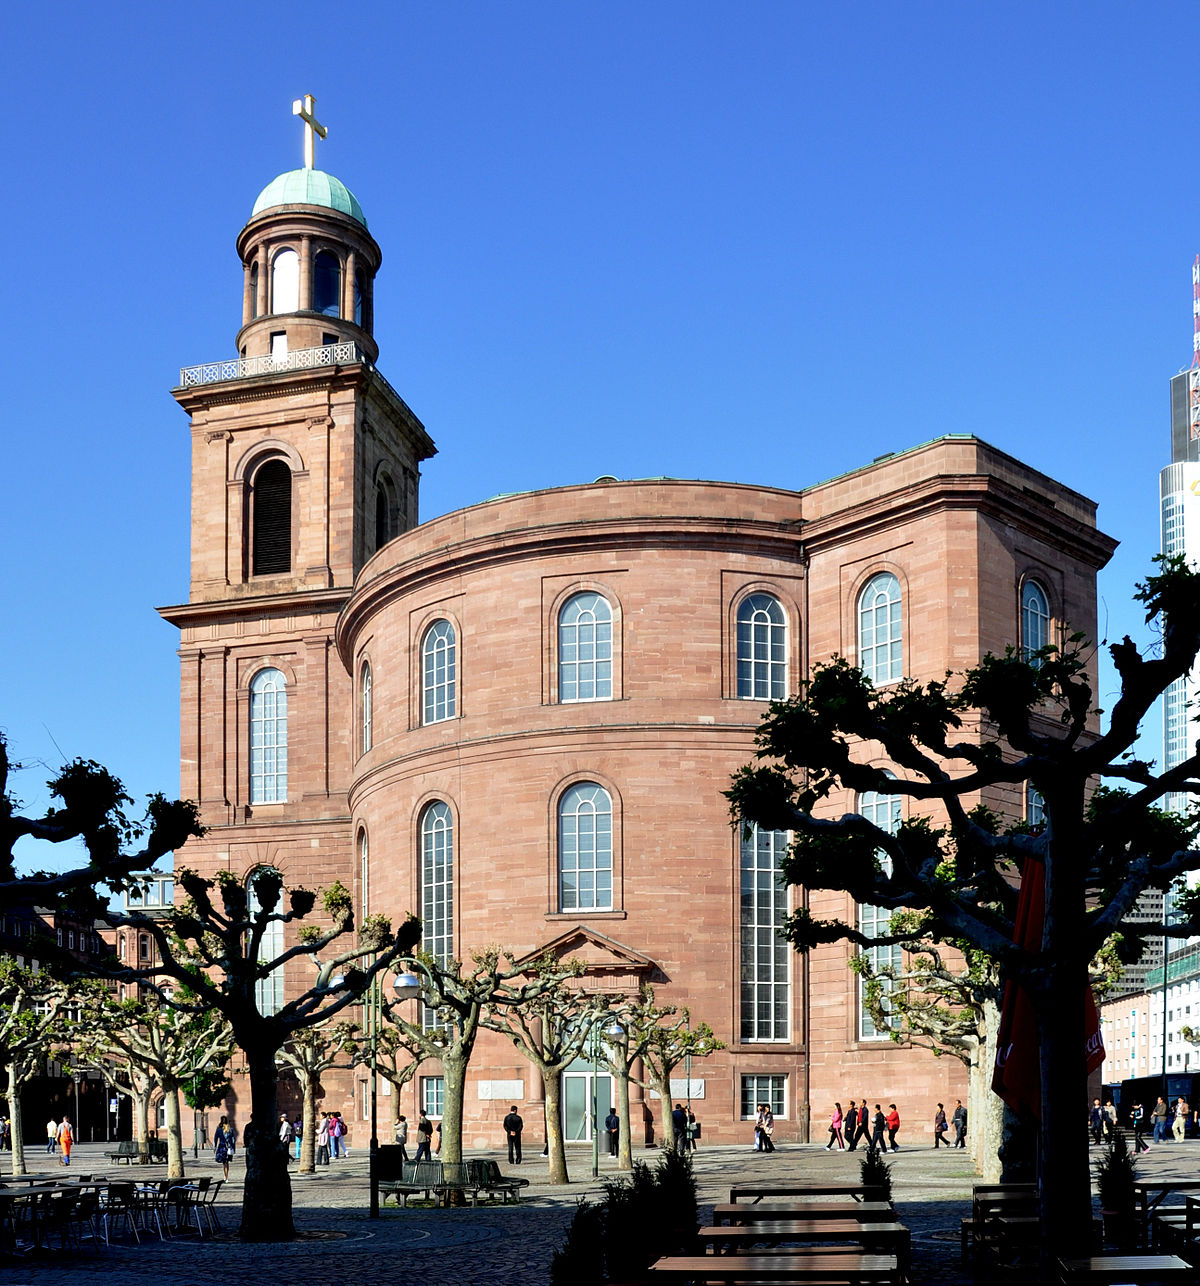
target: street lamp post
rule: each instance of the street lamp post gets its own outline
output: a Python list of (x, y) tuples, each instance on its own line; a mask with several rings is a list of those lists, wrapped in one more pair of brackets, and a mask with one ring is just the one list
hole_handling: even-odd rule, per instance
[[(369, 1217), (379, 1218), (377, 1106), (377, 1061), (379, 1029), (382, 1017), (382, 979), (377, 975), (372, 981), (369, 996), (370, 1082), (370, 1123), (371, 1129), (369, 1163), (370, 1185)], [(412, 999), (420, 995), (421, 991), (420, 979), (412, 973), (404, 973), (393, 977), (392, 986), (397, 1001)]]
[(77, 1141), (80, 1139), (80, 1132), (79, 1093), (81, 1074), (77, 1070), (73, 1073), (72, 1078), (74, 1085), (75, 1114), (74, 1131), (74, 1136)]

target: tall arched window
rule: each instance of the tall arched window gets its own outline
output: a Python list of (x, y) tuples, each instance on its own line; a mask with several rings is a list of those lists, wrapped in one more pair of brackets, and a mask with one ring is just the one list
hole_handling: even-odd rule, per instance
[(360, 689), (361, 719), (361, 744), (362, 754), (371, 750), (373, 741), (372, 726), (373, 709), (372, 674), (369, 662), (364, 661), (361, 672)]
[(278, 669), (262, 669), (254, 676), (250, 685), (250, 804), (285, 802), (287, 797), (287, 697), (285, 676)]
[(1050, 643), (1050, 614), (1048, 597), (1040, 584), (1033, 579), (1026, 579), (1022, 585), (1021, 602), (1021, 644), (1023, 655), (1031, 656)]
[(746, 597), (738, 607), (737, 618), (737, 694), (739, 698), (762, 700), (784, 699), (787, 694), (787, 653), (786, 616), (780, 601), (767, 593), (755, 593)]
[(313, 307), (316, 312), (333, 317), (339, 317), (341, 309), (341, 267), (339, 259), (333, 252), (321, 251), (315, 256), (313, 268)]
[[(900, 795), (865, 792), (859, 796), (857, 810), (860, 815), (883, 831), (893, 835), (898, 830), (902, 817), (902, 801)], [(860, 932), (869, 937), (885, 936), (889, 931), (892, 909), (859, 903), (858, 914)], [(902, 949), (898, 944), (865, 949), (864, 953), (875, 972), (885, 969), (899, 969), (902, 964)], [(878, 1028), (867, 1009), (865, 1001), (866, 979), (860, 979), (858, 988), (859, 1039), (885, 1039), (889, 1033)], [(891, 858), (881, 850), (877, 855), (880, 862), (890, 874)], [(890, 985), (884, 979), (883, 986), (885, 993)]]
[(297, 312), (299, 308), (299, 257), (296, 251), (291, 249), (285, 249), (278, 252), (272, 260), (272, 273), (271, 312), (277, 314)]
[(249, 517), (251, 529), (251, 575), (286, 574), (291, 568), (292, 475), (288, 465), (282, 459), (269, 459), (253, 472), (249, 495)]
[(421, 816), (420, 831), (421, 857), (420, 886), (422, 929), (422, 948), (443, 965), (454, 957), (453, 926), (454, 827), (452, 814), (448, 805), (440, 800), (427, 805)]
[(356, 325), (364, 326), (364, 294), (361, 274), (356, 271), (354, 279), (354, 315), (353, 319)]
[(586, 592), (571, 596), (560, 610), (558, 624), (558, 666), (559, 700), (563, 702), (602, 700), (612, 700), (612, 609), (607, 600), (598, 593)]
[(369, 915), (369, 844), (367, 830), (363, 828), (359, 830), (358, 842), (360, 869), (360, 922)]
[(790, 1012), (789, 947), (780, 932), (787, 909), (787, 893), (780, 866), (787, 850), (787, 832), (761, 830), (755, 825), (742, 835), (740, 858), (740, 960), (741, 1038), (746, 1041), (784, 1041), (790, 1036)]
[(612, 805), (608, 792), (596, 783), (580, 781), (566, 790), (559, 801), (558, 828), (559, 911), (612, 909), (613, 904), (613, 858)]
[[(281, 965), (266, 976), (256, 981), (256, 999), (259, 1011), (263, 1016), (270, 1016), (278, 1012), (284, 1005), (284, 989), (283, 966)], [(283, 925), (278, 919), (271, 919), (266, 924), (261, 937), (257, 958), (259, 962), (268, 962), (278, 959), (283, 953), (284, 946)], [(247, 878), (247, 910), (252, 918), (263, 908), (256, 890), (256, 879), (260, 874), (278, 875), (274, 868), (260, 867)], [(281, 908), (277, 905), (271, 914), (282, 913)]]
[(874, 685), (879, 685), (896, 681), (902, 678), (903, 659), (902, 654), (901, 592), (899, 580), (892, 573), (880, 573), (870, 579), (861, 591), (858, 602), (858, 666)]
[(453, 625), (447, 619), (439, 619), (428, 628), (422, 640), (422, 661), (423, 723), (428, 724), (452, 718), (456, 716), (456, 640)]

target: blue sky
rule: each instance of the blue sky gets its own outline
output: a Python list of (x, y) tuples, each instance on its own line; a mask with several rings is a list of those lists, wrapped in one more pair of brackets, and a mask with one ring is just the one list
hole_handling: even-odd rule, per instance
[(602, 473), (730, 479), (799, 488), (946, 432), (972, 432), (1099, 501), (1101, 526), (1123, 543), (1101, 582), (1101, 634), (1146, 636), (1129, 594), (1157, 548), (1157, 471), (1168, 460), (1168, 377), (1191, 360), (1191, 263), (1200, 245), (1194, 167), (1197, 8), (1180, 4), (508, 3), (266, 4), (21, 6), (6, 16), (0, 104), (8, 192), (0, 215), (8, 261), (10, 338), (0, 349), (4, 411), (0, 663), (0, 726), (29, 765), (18, 791), (33, 806), (59, 753), (105, 761), (135, 793), (178, 790), (178, 636), (153, 610), (187, 598), (189, 443), (186, 418), (169, 397), (179, 366), (232, 354), (242, 291), (234, 240), (262, 186), (303, 159), (291, 99), (312, 92), (329, 134), (316, 159), (356, 193), (385, 255), (375, 304), (381, 368), (440, 445), (422, 477), (423, 519), (508, 491), (588, 480)]

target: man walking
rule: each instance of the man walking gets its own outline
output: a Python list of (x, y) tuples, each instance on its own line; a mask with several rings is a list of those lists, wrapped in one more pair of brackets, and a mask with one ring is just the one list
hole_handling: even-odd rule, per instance
[(520, 1164), (522, 1159), (522, 1149), (521, 1138), (523, 1127), (523, 1119), (518, 1113), (515, 1103), (503, 1120), (503, 1127), (506, 1135), (508, 1147), (508, 1164)]
[(861, 1105), (859, 1110), (858, 1127), (855, 1140), (867, 1140), (865, 1146), (870, 1150), (871, 1123), (869, 1117), (867, 1100), (864, 1095), (861, 1100)]
[(1100, 1098), (1095, 1098), (1089, 1113), (1089, 1124), (1093, 1143), (1099, 1145), (1103, 1143), (1104, 1119)]
[(431, 1146), (433, 1127), (424, 1109), (422, 1108), (417, 1127), (418, 1144), (414, 1159), (418, 1164), (423, 1158), (426, 1162), (431, 1160)]
[(1188, 1101), (1181, 1096), (1176, 1102), (1174, 1123), (1172, 1128), (1175, 1140), (1182, 1143), (1186, 1138), (1188, 1121), (1190, 1113)]
[(858, 1111), (855, 1100), (850, 1100), (848, 1108), (844, 1116), (843, 1123), (844, 1137), (847, 1151), (856, 1151), (857, 1141)]
[(401, 1164), (409, 1160), (406, 1148), (408, 1137), (408, 1123), (406, 1117), (401, 1113), (396, 1124), (394, 1132), (394, 1140), (400, 1151), (400, 1158)]
[(290, 1151), (290, 1145), (294, 1137), (294, 1129), (286, 1113), (281, 1113), (278, 1133), (278, 1137), (286, 1156)]
[(1167, 1123), (1170, 1111), (1163, 1097), (1159, 1096), (1153, 1111), (1153, 1138), (1155, 1142), (1165, 1142), (1167, 1133)]
[(58, 1131), (58, 1122), (52, 1117), (47, 1123), (46, 1128), (47, 1138), (46, 1153), (52, 1156), (55, 1152)]
[(885, 1152), (887, 1148), (885, 1140), (885, 1133), (887, 1125), (886, 1118), (881, 1109), (881, 1105), (877, 1103), (874, 1109), (874, 1115), (872, 1119), (872, 1132), (868, 1147), (869, 1151), (878, 1152)]
[(671, 1118), (674, 1135), (674, 1151), (681, 1155), (684, 1153), (686, 1145), (687, 1114), (682, 1105), (677, 1103), (671, 1114)]
[(956, 1105), (951, 1120), (955, 1130), (955, 1137), (954, 1148), (965, 1148), (965, 1140), (968, 1122), (968, 1113), (961, 1100), (956, 1100)]

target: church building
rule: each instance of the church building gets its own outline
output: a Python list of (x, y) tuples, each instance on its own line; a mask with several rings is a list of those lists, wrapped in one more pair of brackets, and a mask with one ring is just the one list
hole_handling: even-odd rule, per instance
[[(360, 914), (420, 915), (427, 951), (459, 960), (494, 942), (522, 957), (545, 948), (583, 960), (598, 989), (634, 994), (642, 983), (712, 1026), (727, 1048), (693, 1065), (686, 1092), (708, 1142), (748, 1142), (757, 1103), (772, 1105), (781, 1141), (821, 1136), (834, 1100), (896, 1101), (915, 1135), (938, 1102), (967, 1097), (963, 1065), (889, 1040), (865, 1012), (846, 943), (796, 956), (775, 932), (788, 910), (854, 919), (870, 934), (888, 914), (839, 894), (782, 887), (777, 873), (788, 835), (732, 829), (722, 791), (754, 752), (754, 733), (769, 700), (794, 693), (816, 663), (844, 655), (879, 683), (942, 678), (1012, 644), (1036, 648), (1075, 629), (1096, 637), (1096, 576), (1116, 544), (1097, 530), (1093, 502), (970, 435), (951, 433), (801, 489), (658, 478), (597, 481), (499, 497), (421, 523), (418, 508), (420, 468), (437, 450), (426, 428), (379, 371), (373, 329), (382, 254), (355, 195), (313, 163), (311, 101), (307, 163), (264, 187), (236, 241), (242, 276), (236, 358), (185, 368), (174, 396), (191, 421), (191, 571), (188, 601), (161, 611), (181, 631), (181, 795), (198, 800), (208, 832), (180, 857), (204, 875), (276, 867), (290, 884), (348, 886)], [(542, 1083), (509, 1041), (483, 1032), (468, 1075), (463, 1146), (499, 1146), (502, 1116), (517, 1102), (531, 1144), (541, 1138)], [(583, 1059), (564, 1078), (565, 1137), (589, 1142), (593, 1067)], [(362, 1123), (367, 1107), (359, 1073), (327, 1074), (324, 1106)], [(431, 1062), (403, 1089), (400, 1112), (440, 1114), (443, 1079)], [(875, 795), (832, 801), (894, 826), (907, 806), (897, 796)], [(262, 1000), (269, 1006), (312, 982), (303, 961), (267, 980)], [(659, 1105), (634, 1090), (635, 1145), (652, 1136)], [(601, 1070), (600, 1116), (614, 1100)], [(1021, 816), (1025, 799), (988, 800)]]

